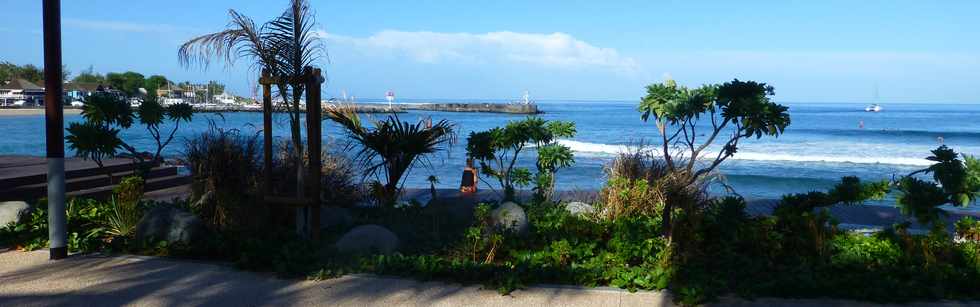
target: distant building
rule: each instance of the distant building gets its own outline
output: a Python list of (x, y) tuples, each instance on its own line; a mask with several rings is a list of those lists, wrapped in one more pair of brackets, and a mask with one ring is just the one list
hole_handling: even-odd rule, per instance
[(217, 103), (222, 104), (235, 104), (236, 102), (235, 96), (231, 95), (226, 92), (223, 92), (222, 94), (214, 96), (213, 98)]
[(64, 88), (65, 92), (65, 99), (72, 102), (75, 101), (80, 101), (87, 97), (96, 92), (105, 91), (107, 87), (99, 83), (90, 83), (70, 82), (65, 84)]
[(22, 79), (15, 79), (0, 84), (0, 106), (4, 107), (15, 106), (41, 106), (44, 102), (44, 88), (26, 80)]

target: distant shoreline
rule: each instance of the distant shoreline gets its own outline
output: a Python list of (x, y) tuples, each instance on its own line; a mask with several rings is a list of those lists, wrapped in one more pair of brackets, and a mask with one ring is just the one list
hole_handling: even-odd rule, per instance
[[(39, 115), (44, 115), (46, 109), (40, 108), (18, 108), (16, 109), (0, 109), (0, 117), (7, 116), (16, 116)], [(81, 109), (71, 109), (67, 108), (63, 110), (65, 115), (75, 115), (81, 113)]]

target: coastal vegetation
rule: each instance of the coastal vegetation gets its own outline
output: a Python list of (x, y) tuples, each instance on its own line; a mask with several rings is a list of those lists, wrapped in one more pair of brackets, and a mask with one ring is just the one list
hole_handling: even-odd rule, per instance
[[(234, 10), (229, 10), (230, 20), (226, 29), (193, 38), (181, 45), (178, 51), (178, 57), (181, 64), (187, 67), (197, 64), (206, 68), (212, 60), (223, 60), (230, 67), (239, 57), (252, 61), (252, 68), (263, 72), (274, 79), (276, 94), (284, 102), (278, 107), (289, 115), (290, 138), (294, 154), (294, 164), (302, 165), (303, 145), (301, 131), (301, 113), (300, 106), (306, 84), (303, 80), (305, 67), (315, 64), (322, 56), (323, 50), (320, 38), (314, 31), (315, 17), (307, 1), (303, 0), (291, 0), (288, 8), (278, 17), (259, 26), (250, 18)], [(303, 168), (296, 168), (296, 196), (303, 195)]]
[(387, 206), (394, 205), (400, 195), (402, 178), (409, 173), (415, 164), (430, 165), (426, 156), (452, 146), (456, 141), (456, 125), (446, 120), (441, 120), (434, 123), (421, 119), (415, 124), (400, 120), (396, 112), (382, 120), (374, 121), (374, 127), (366, 127), (352, 106), (334, 105), (326, 109), (326, 115), (328, 119), (340, 125), (352, 143), (347, 147), (355, 151), (354, 158), (362, 167), (364, 176), (376, 178), (371, 184), (372, 193), (380, 203)]
[[(479, 161), (481, 173), (489, 177), (497, 180), (504, 193), (503, 197), (505, 201), (515, 199), (517, 188), (526, 186), (532, 183), (536, 183), (535, 192), (537, 199), (550, 199), (554, 186), (555, 174), (558, 169), (570, 166), (575, 162), (570, 147), (556, 143), (559, 138), (572, 138), (576, 132), (574, 123), (562, 121), (549, 121), (536, 117), (529, 117), (523, 120), (509, 122), (503, 127), (498, 127), (485, 131), (471, 133), (467, 140), (467, 157)], [(523, 151), (532, 147), (536, 149), (537, 155), (537, 174), (532, 174), (529, 168), (517, 166), (517, 161)]]
[[(0, 64), (0, 82), (9, 81), (15, 79), (23, 79), (33, 83), (40, 83), (44, 78), (44, 74), (43, 69), (31, 64), (19, 65), (6, 61), (2, 61)], [(63, 66), (62, 70), (63, 80), (68, 80), (68, 76), (70, 75), (70, 70)]]
[[(122, 97), (108, 93), (94, 93), (84, 98), (82, 113), (84, 121), (71, 123), (67, 129), (66, 141), (70, 149), (74, 151), (76, 156), (91, 160), (103, 167), (103, 159), (114, 157), (123, 149), (142, 166), (146, 162), (158, 163), (163, 161), (162, 152), (173, 140), (182, 122), (186, 123), (192, 120), (193, 110), (189, 104), (181, 103), (162, 106), (155, 96), (149, 96), (135, 109)], [(127, 129), (136, 123), (142, 125), (155, 142), (156, 146), (152, 152), (141, 151), (121, 138), (119, 134), (122, 129)]]
[[(141, 73), (132, 71), (118, 72), (110, 72), (103, 74), (97, 72), (90, 66), (71, 78), (71, 72), (67, 67), (63, 67), (63, 79), (74, 84), (85, 84), (100, 85), (117, 90), (130, 97), (141, 97), (145, 95), (156, 96), (158, 89), (175, 88), (194, 92), (195, 96), (202, 97), (212, 97), (224, 92), (225, 85), (215, 81), (209, 81), (206, 89), (192, 88), (191, 83), (187, 81), (179, 82), (168, 80), (164, 75), (153, 75), (146, 77)], [(32, 64), (18, 65), (3, 60), (0, 64), (0, 83), (17, 79), (22, 79), (39, 85), (43, 80), (43, 70)], [(143, 89), (145, 93), (139, 90)]]
[[(664, 161), (666, 178), (671, 178), (665, 183), (668, 196), (690, 196), (687, 201), (665, 200), (661, 218), (665, 226), (664, 234), (670, 241), (674, 222), (672, 218), (676, 207), (682, 211), (690, 211), (702, 190), (703, 182), (710, 180), (716, 168), (727, 159), (737, 153), (740, 140), (768, 136), (778, 137), (790, 123), (787, 107), (771, 102), (768, 97), (774, 94), (773, 86), (752, 81), (745, 82), (736, 80), (718, 85), (707, 85), (693, 89), (677, 85), (674, 79), (648, 86), (646, 96), (641, 100), (639, 108), (643, 120), (654, 119), (661, 138), (661, 155)], [(716, 140), (724, 142), (713, 156), (705, 153)], [(704, 127), (707, 133), (698, 130), (707, 121), (711, 127)], [(708, 165), (701, 166), (707, 155)], [(701, 135), (706, 135), (706, 139), (698, 140)]]
[[(650, 86), (639, 108), (641, 118), (654, 121), (668, 146), (638, 144), (605, 165), (606, 183), (590, 203), (554, 193), (555, 172), (574, 163), (573, 152), (557, 140), (575, 136), (575, 123), (530, 117), (468, 136), (465, 156), (480, 161), (481, 172), (505, 190), (500, 200), (476, 204), (448, 203), (436, 198), (435, 177), (430, 176), (432, 202), (395, 204), (413, 167), (429, 165), (427, 156), (447, 151), (456, 140), (456, 125), (447, 121), (409, 123), (392, 114), (367, 126), (361, 117), (341, 104), (327, 109), (325, 117), (343, 127), (354, 160), (334, 151), (322, 153), (322, 200), (328, 212), (317, 241), (295, 234), (295, 211), (265, 204), (260, 197), (262, 178), (258, 134), (222, 129), (213, 122), (208, 130), (186, 141), (183, 159), (193, 175), (192, 200), (160, 203), (141, 199), (143, 181), (136, 177), (125, 179), (106, 200), (73, 199), (69, 207), (69, 250), (81, 252), (119, 252), (231, 261), (241, 268), (319, 279), (360, 272), (482, 284), (503, 293), (538, 283), (620, 287), (629, 290), (670, 290), (682, 304), (699, 304), (729, 293), (745, 297), (828, 297), (894, 302), (943, 299), (980, 299), (980, 222), (967, 218), (949, 225), (940, 206), (973, 203), (980, 194), (980, 162), (943, 145), (930, 153), (931, 166), (891, 180), (866, 182), (855, 176), (844, 177), (831, 189), (784, 196), (770, 214), (750, 214), (745, 200), (730, 190), (721, 194), (708, 193), (708, 185), (722, 181), (715, 169), (736, 152), (741, 139), (780, 135), (790, 122), (786, 108), (768, 101), (773, 89), (764, 83), (736, 81), (689, 90), (670, 81)], [(96, 159), (129, 147), (117, 136), (119, 129), (141, 122), (153, 138), (167, 134), (148, 128), (165, 120), (190, 121), (181, 109), (140, 107), (136, 112), (118, 98), (97, 95), (86, 101), (82, 122), (69, 127), (69, 143), (81, 154)], [(831, 206), (852, 206), (893, 196), (905, 215), (932, 228), (924, 233), (911, 230), (912, 219), (872, 234), (848, 231), (829, 214)], [(46, 246), (47, 219), (42, 200), (25, 220), (0, 229), (0, 244), (30, 250)], [(297, 149), (288, 140), (275, 146), (273, 191), (287, 191), (298, 183), (290, 176), (306, 166), (295, 162)], [(190, 225), (200, 225), (198, 239), (155, 237), (146, 233), (161, 211)], [(388, 247), (389, 235), (360, 240), (363, 249), (352, 250), (339, 243), (362, 227), (390, 232), (396, 241)], [(534, 183), (534, 198), (521, 198), (516, 191)], [(534, 172), (519, 160), (534, 153)], [(370, 184), (359, 184), (357, 177), (375, 178)], [(723, 141), (721, 148), (703, 145)], [(704, 159), (706, 150), (718, 150)]]

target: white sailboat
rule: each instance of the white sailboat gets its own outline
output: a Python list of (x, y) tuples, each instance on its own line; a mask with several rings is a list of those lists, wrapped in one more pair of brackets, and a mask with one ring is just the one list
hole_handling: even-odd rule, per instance
[(877, 83), (874, 88), (874, 103), (866, 107), (865, 110), (867, 112), (878, 112), (882, 111), (882, 107), (877, 103), (879, 99), (879, 93)]

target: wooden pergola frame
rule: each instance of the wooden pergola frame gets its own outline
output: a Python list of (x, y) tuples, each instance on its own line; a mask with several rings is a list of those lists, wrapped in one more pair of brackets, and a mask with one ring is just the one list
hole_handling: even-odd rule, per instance
[[(309, 237), (315, 240), (319, 240), (321, 193), (321, 145), (322, 141), (321, 85), (324, 81), (320, 69), (307, 66), (301, 78), (291, 78), (284, 80), (280, 77), (271, 76), (268, 70), (263, 70), (259, 82), (262, 86), (263, 92), (263, 141), (264, 145), (263, 160), (263, 200), (270, 205), (278, 205), (310, 209), (308, 233)], [(272, 149), (273, 145), (272, 124), (273, 107), (272, 102), (272, 86), (280, 83), (295, 84), (305, 84), (306, 96), (307, 154), (309, 158), (308, 169), (308, 176), (306, 182), (306, 195), (302, 198), (277, 196), (273, 194), (272, 183)]]

